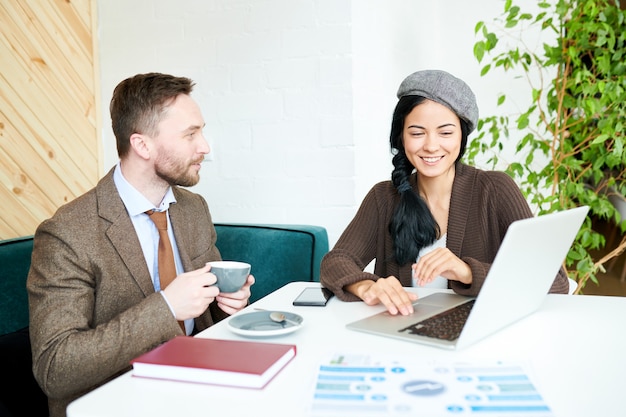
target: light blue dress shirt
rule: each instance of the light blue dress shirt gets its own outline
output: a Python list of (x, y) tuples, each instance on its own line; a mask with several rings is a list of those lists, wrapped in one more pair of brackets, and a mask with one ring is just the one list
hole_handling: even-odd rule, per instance
[[(161, 211), (168, 210), (169, 206), (177, 202), (170, 187), (158, 207), (154, 207), (151, 202), (129, 183), (122, 174), (119, 161), (115, 168), (113, 179), (119, 194), (124, 204), (136, 231), (152, 280), (155, 291), (161, 291), (159, 279), (158, 262), (158, 248), (159, 236), (158, 231), (154, 223), (145, 212), (149, 210)], [(176, 242), (171, 225), (168, 212), (167, 218), (168, 226), (168, 232), (174, 255), (177, 275), (184, 272)], [(190, 334), (193, 329), (193, 318), (185, 321), (186, 334)], [(174, 312), (165, 295), (161, 292), (173, 315)]]

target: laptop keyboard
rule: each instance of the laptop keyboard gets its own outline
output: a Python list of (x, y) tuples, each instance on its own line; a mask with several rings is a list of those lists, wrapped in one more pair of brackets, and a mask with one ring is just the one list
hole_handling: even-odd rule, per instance
[(475, 299), (469, 301), (448, 310), (399, 330), (399, 332), (406, 332), (413, 334), (451, 341), (456, 340), (459, 336), (464, 325), (475, 302)]

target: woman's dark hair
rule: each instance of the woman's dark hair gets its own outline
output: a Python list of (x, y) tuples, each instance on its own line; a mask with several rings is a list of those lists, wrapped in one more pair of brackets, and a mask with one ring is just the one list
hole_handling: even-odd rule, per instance
[[(391, 176), (392, 182), (400, 195), (400, 202), (396, 207), (389, 225), (389, 229), (394, 245), (394, 253), (396, 262), (400, 265), (415, 261), (421, 249), (434, 243), (440, 236), (440, 229), (422, 196), (412, 190), (409, 180), (414, 168), (406, 156), (403, 141), (404, 122), (408, 114), (418, 105), (428, 99), (421, 96), (409, 95), (400, 98), (393, 113), (390, 136), (390, 146), (394, 155), (392, 160), (394, 167)], [(464, 154), (467, 144), (469, 128), (467, 122), (460, 119), (462, 136), (459, 156), (457, 157), (456, 162), (460, 160)]]

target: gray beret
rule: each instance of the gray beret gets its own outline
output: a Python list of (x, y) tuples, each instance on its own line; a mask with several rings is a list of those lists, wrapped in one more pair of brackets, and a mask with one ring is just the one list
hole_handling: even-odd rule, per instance
[(472, 132), (476, 127), (478, 119), (478, 108), (474, 94), (468, 85), (463, 81), (444, 71), (438, 70), (423, 70), (414, 73), (405, 78), (398, 89), (397, 96), (399, 98), (409, 95), (416, 95), (421, 96), (439, 103), (447, 107), (456, 113), (459, 118), (465, 120), (469, 125), (469, 132)]

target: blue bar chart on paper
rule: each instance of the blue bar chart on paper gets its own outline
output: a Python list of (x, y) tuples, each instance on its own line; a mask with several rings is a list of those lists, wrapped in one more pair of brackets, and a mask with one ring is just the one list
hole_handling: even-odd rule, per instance
[(318, 368), (310, 410), (310, 416), (408, 416), (420, 415), (436, 417), (465, 416), (490, 416), (547, 417), (553, 414), (532, 380), (528, 362), (452, 362), (432, 361), (404, 356), (400, 357), (361, 353), (352, 353), (333, 353), (321, 361)]

